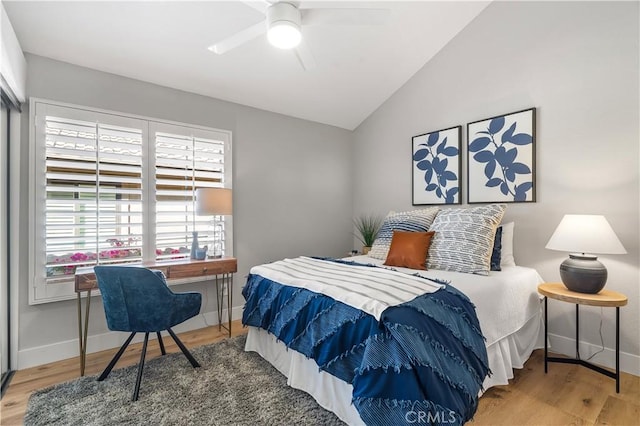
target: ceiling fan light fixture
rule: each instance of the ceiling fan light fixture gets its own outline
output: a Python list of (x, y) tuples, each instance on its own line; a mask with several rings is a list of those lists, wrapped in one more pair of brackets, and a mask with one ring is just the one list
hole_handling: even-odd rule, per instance
[(268, 26), (267, 37), (270, 43), (274, 46), (281, 49), (291, 49), (299, 45), (302, 37), (300, 28), (301, 22), (300, 11), (294, 5), (283, 2), (279, 2), (271, 5), (267, 10), (267, 24)]
[(295, 26), (288, 22), (281, 21), (270, 27), (267, 36), (270, 43), (272, 46), (282, 49), (290, 49), (296, 47), (301, 42), (301, 31)]

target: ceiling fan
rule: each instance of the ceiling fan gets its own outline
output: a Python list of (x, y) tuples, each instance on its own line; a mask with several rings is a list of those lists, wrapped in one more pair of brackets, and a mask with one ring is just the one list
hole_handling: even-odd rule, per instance
[(258, 1), (244, 1), (242, 2), (266, 15), (264, 20), (208, 47), (208, 49), (218, 54), (223, 54), (265, 33), (269, 41), (273, 46), (283, 49), (295, 49), (296, 56), (305, 70), (309, 70), (315, 67), (315, 60), (308, 46), (302, 36), (302, 26), (319, 24), (338, 25), (376, 25), (384, 23), (389, 13), (389, 9), (357, 8), (307, 8), (298, 1), (273, 1), (262, 0)]

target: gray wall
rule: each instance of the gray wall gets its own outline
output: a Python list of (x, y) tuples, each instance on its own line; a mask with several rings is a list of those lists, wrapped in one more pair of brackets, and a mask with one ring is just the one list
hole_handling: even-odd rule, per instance
[[(621, 350), (628, 353), (636, 375), (640, 371), (639, 300), (639, 57), (638, 2), (494, 2), (487, 8), (355, 131), (354, 150), (354, 213), (371, 212), (385, 214), (390, 210), (411, 209), (411, 136), (463, 124), (463, 147), (466, 142), (466, 123), (530, 107), (537, 107), (537, 203), (509, 205), (505, 220), (515, 220), (515, 257), (518, 264), (536, 268), (546, 281), (559, 281), (558, 267), (567, 254), (544, 249), (546, 242), (565, 213), (605, 214), (629, 254), (616, 256), (599, 256), (610, 270), (607, 288), (625, 293), (630, 303), (621, 310)], [(569, 339), (574, 337), (574, 307), (551, 301), (550, 332)], [(584, 308), (581, 320), (581, 333), (586, 341), (599, 345), (600, 308)], [(604, 345), (614, 349), (614, 309), (604, 309)], [(463, 182), (466, 182), (466, 156), (463, 156)]]
[[(235, 279), (234, 306), (243, 306), (240, 290), (251, 266), (289, 256), (309, 255), (342, 256), (351, 249), (352, 196), (350, 182), (351, 131), (289, 117), (68, 64), (27, 54), (28, 68), (27, 84), (28, 96), (229, 130), (233, 131), (234, 247), (239, 269)], [(19, 350), (77, 339), (77, 322), (75, 301), (58, 302), (32, 306), (28, 306), (28, 259), (27, 220), (20, 222), (20, 234), (24, 236), (20, 249), (20, 276), (25, 278), (20, 284), (19, 327)], [(28, 202), (28, 126), (29, 108), (26, 104), (23, 116), (21, 164), (21, 210), (26, 218)], [(210, 284), (187, 284), (177, 287), (178, 291), (195, 290), (205, 293), (203, 312), (215, 312), (215, 293)], [(90, 326), (90, 336), (107, 332), (100, 300), (94, 297)]]
[[(234, 249), (239, 261), (234, 306), (242, 305), (239, 289), (251, 265), (302, 254), (340, 256), (353, 247), (351, 219), (355, 214), (411, 209), (410, 174), (411, 136), (533, 106), (538, 108), (537, 174), (538, 203), (509, 205), (506, 220), (516, 220), (515, 253), (518, 264), (535, 267), (547, 281), (559, 281), (558, 266), (566, 254), (543, 249), (563, 213), (605, 214), (630, 254), (617, 256), (600, 256), (610, 270), (608, 288), (626, 293), (630, 304), (622, 309), (622, 350), (636, 357), (640, 354), (639, 341), (639, 146), (639, 45), (638, 3), (494, 2), (415, 76), (375, 112), (354, 133), (38, 57), (28, 54), (28, 95), (36, 97), (231, 130), (234, 138)], [(27, 238), (20, 248), (20, 275), (25, 278), (20, 287), (20, 350), (76, 339), (76, 314), (74, 301), (32, 306), (27, 305)], [(573, 307), (552, 302), (551, 333), (568, 338), (573, 337)], [(23, 114), (21, 211), (27, 212), (28, 107)], [(587, 341), (597, 345), (600, 310), (586, 308), (583, 313), (581, 333)], [(90, 332), (95, 336), (107, 331), (99, 299), (95, 299)], [(603, 330), (606, 347), (613, 348), (613, 311), (605, 309)], [(206, 285), (183, 285), (179, 289), (204, 291), (207, 312), (214, 311), (215, 295)], [(19, 234), (27, 236), (27, 222), (20, 222)]]

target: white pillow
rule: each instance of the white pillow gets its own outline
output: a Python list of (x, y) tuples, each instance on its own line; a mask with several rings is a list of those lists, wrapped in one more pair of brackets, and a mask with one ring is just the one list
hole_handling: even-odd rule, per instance
[(511, 222), (501, 225), (502, 229), (501, 248), (501, 259), (500, 266), (503, 267), (512, 266), (516, 266), (516, 265), (513, 253), (513, 242), (514, 226), (514, 222)]

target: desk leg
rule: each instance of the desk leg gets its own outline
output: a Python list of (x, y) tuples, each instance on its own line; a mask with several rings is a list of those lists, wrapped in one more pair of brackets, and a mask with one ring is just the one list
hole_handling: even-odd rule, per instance
[(84, 376), (85, 372), (86, 360), (87, 338), (88, 332), (88, 322), (90, 310), (91, 294), (91, 290), (88, 290), (87, 294), (87, 298), (85, 307), (85, 311), (84, 326), (83, 325), (81, 305), (81, 292), (77, 292), (77, 303), (78, 319), (80, 363), (80, 375)]
[(620, 312), (620, 308), (618, 305), (616, 308), (616, 378), (615, 376), (616, 382), (616, 393), (620, 393), (620, 376), (619, 355), (619, 350), (620, 352), (619, 343), (619, 336), (620, 332), (619, 325)]
[[(217, 309), (219, 332), (224, 328), (228, 331), (229, 337), (231, 337), (231, 329), (232, 313), (231, 309), (232, 303), (233, 279), (233, 274), (227, 273), (223, 273), (221, 280), (217, 274), (215, 280), (216, 289)], [(223, 326), (222, 313), (224, 306), (224, 294), (225, 288), (227, 291), (227, 296), (226, 300), (228, 313), (227, 318), (228, 322), (226, 327)]]
[(545, 375), (548, 371), (548, 332), (547, 328), (548, 324), (548, 299), (545, 295), (544, 300), (544, 312), (545, 310), (544, 317), (544, 369)]
[(83, 345), (83, 331), (82, 318), (81, 297), (81, 293), (77, 291), (77, 305), (78, 327), (79, 347), (80, 369), (80, 375), (84, 377), (84, 368)]
[(219, 280), (219, 277), (216, 273), (215, 277), (216, 295), (217, 311), (219, 330), (220, 332), (222, 329), (222, 315), (223, 301), (221, 300), (223, 296), (224, 290), (225, 289), (221, 288)]

